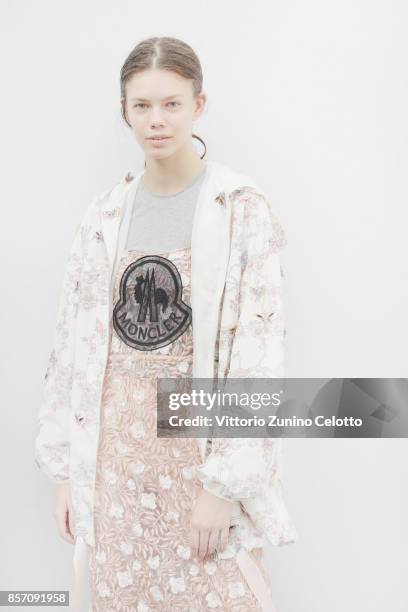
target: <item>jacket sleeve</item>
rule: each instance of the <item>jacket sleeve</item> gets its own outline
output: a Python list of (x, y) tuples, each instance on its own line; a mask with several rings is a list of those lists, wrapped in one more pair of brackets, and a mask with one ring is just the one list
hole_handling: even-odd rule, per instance
[[(285, 326), (282, 293), (282, 275), (280, 251), (286, 244), (286, 238), (282, 227), (269, 201), (261, 191), (245, 188), (235, 205), (244, 209), (237, 213), (239, 230), (234, 245), (239, 251), (240, 266), (238, 317), (232, 340), (225, 390), (229, 378), (284, 378), (284, 346)], [(259, 495), (279, 477), (281, 444), (281, 439), (263, 438), (217, 438), (211, 440), (211, 450), (206, 459), (196, 470), (205, 490), (230, 501), (250, 499)]]
[(69, 253), (61, 288), (52, 348), (48, 360), (42, 401), (38, 415), (38, 424), (39, 428), (35, 441), (35, 461), (38, 467), (49, 477), (52, 482), (61, 484), (69, 482), (69, 454), (70, 450), (69, 427), (72, 381), (73, 377), (76, 327), (78, 302), (83, 253), (83, 225), (87, 212), (77, 227)]

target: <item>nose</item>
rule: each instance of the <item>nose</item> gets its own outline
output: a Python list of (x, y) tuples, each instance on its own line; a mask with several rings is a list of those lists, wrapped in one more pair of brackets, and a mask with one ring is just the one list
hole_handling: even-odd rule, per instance
[(159, 108), (154, 108), (153, 106), (150, 119), (150, 126), (153, 128), (158, 127), (162, 127), (164, 123), (162, 118), (161, 116), (161, 112)]

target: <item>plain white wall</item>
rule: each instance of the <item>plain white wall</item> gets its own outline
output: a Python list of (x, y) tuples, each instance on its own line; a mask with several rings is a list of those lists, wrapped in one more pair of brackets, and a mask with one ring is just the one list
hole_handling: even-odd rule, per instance
[[(58, 537), (52, 516), (53, 488), (34, 464), (33, 447), (44, 374), (52, 339), (62, 274), (74, 230), (90, 198), (110, 187), (127, 172), (140, 169), (144, 158), (119, 113), (119, 72), (124, 59), (136, 43), (150, 35), (173, 35), (191, 44), (201, 59), (209, 102), (205, 116), (194, 127), (207, 144), (208, 156), (253, 176), (267, 190), (279, 210), (289, 240), (284, 256), (287, 332), (288, 377), (408, 377), (406, 349), (408, 343), (406, 269), (407, 188), (406, 183), (407, 151), (406, 4), (391, 0), (228, 1), (213, 3), (189, 1), (144, 3), (93, 1), (30, 2), (22, 0), (0, 6), (2, 107), (1, 120), (2, 216), (2, 369), (3, 391), (1, 417), (1, 589), (69, 589), (72, 547)], [(297, 545), (268, 550), (269, 568), (278, 612), (403, 612), (408, 606), (408, 589), (405, 574), (407, 544), (407, 440), (285, 439), (285, 489), (288, 504), (301, 536)]]

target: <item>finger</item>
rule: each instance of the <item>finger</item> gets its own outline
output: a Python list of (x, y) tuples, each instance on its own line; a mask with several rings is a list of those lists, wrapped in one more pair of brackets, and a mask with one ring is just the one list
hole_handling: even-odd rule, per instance
[(225, 550), (228, 544), (229, 534), (229, 528), (227, 527), (221, 530), (220, 534), (220, 538), (219, 551), (221, 551), (221, 552)]
[(208, 555), (212, 555), (218, 547), (219, 537), (220, 533), (220, 529), (215, 528), (213, 529), (212, 529), (209, 536), (208, 547)]
[(192, 527), (191, 526), (190, 533), (190, 545), (193, 557), (194, 555), (195, 557), (198, 553), (199, 543), (199, 533), (197, 529)]
[(62, 538), (68, 542), (73, 543), (73, 539), (71, 534), (69, 533), (67, 525), (67, 510), (63, 511), (58, 511), (55, 516), (59, 533)]
[(71, 507), (69, 507), (68, 512), (68, 530), (74, 540), (75, 538), (75, 524), (73, 511)]
[(66, 540), (71, 543), (74, 543), (74, 538), (69, 526), (69, 513), (68, 508), (65, 513), (64, 526), (64, 535)]
[(69, 524), (69, 529), (72, 535), (75, 537), (75, 516), (72, 501), (70, 495), (67, 504)]
[(209, 534), (209, 530), (207, 529), (200, 529), (199, 534), (199, 543), (198, 556), (200, 560), (203, 560), (207, 552), (208, 546)]

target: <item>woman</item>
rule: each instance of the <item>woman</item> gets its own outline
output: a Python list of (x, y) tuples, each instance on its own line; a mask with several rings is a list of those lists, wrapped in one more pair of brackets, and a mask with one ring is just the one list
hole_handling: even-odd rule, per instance
[(65, 274), (54, 344), (46, 376), (45, 398), (39, 414), (40, 430), (36, 440), (36, 462), (58, 486), (55, 516), (61, 536), (76, 545), (74, 559), (76, 572), (75, 609), (84, 610), (81, 597), (87, 569), (93, 611), (203, 610), (214, 609), (233, 611), (273, 610), (268, 579), (263, 563), (263, 548), (267, 540), (276, 546), (295, 541), (296, 532), (284, 504), (281, 487), (280, 439), (169, 439), (156, 436), (156, 382), (158, 377), (282, 377), (284, 328), (279, 251), (285, 243), (284, 232), (264, 193), (250, 178), (196, 153), (191, 136), (193, 123), (205, 109), (201, 67), (194, 50), (178, 39), (165, 37), (143, 40), (129, 55), (121, 70), (121, 112), (145, 154), (145, 169), (134, 177), (129, 173), (110, 190), (97, 197), (88, 208), (76, 234)]

